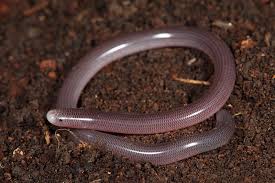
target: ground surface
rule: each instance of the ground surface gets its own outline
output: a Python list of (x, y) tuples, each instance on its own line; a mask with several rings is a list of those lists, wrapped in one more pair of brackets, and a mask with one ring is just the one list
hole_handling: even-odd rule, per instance
[[(30, 8), (40, 3), (39, 1), (0, 0), (0, 147), (0, 180), (7, 182), (214, 182), (274, 182), (275, 169), (274, 125), (275, 47), (275, 2), (270, 0), (240, 1), (153, 1), (108, 1), (61, 1), (53, 0), (41, 6), (41, 10), (34, 11)], [(200, 27), (210, 31), (223, 39), (231, 49), (235, 57), (237, 76), (235, 88), (225, 107), (235, 116), (236, 132), (229, 144), (215, 150), (165, 166), (154, 166), (149, 163), (133, 162), (94, 146), (87, 147), (73, 142), (68, 133), (60, 131), (55, 135), (57, 129), (46, 121), (45, 114), (55, 104), (57, 91), (61, 87), (62, 81), (73, 65), (92, 48), (117, 34), (165, 26), (167, 25), (180, 25)], [(128, 57), (105, 68), (91, 81), (81, 96), (80, 106), (108, 111), (128, 111), (145, 113), (166, 110), (192, 102), (207, 88), (203, 86), (187, 85), (174, 80), (171, 76), (176, 73), (179, 77), (206, 80), (210, 79), (213, 69), (206, 56), (197, 51), (185, 49), (167, 49), (144, 52)], [(180, 136), (186, 136), (213, 128), (214, 118), (190, 128), (164, 134), (145, 136), (129, 136), (130, 139), (147, 143), (157, 143), (174, 140)], [(231, 22), (233, 26), (221, 23), (217, 21)], [(195, 64), (189, 61), (196, 59)]]

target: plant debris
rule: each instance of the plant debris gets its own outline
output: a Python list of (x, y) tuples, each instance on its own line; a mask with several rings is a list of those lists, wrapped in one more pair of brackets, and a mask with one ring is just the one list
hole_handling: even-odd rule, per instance
[(234, 27), (232, 23), (230, 22), (225, 22), (220, 20), (216, 20), (211, 24), (213, 25), (220, 28), (227, 29), (232, 29)]
[(42, 10), (47, 7), (49, 3), (48, 0), (43, 0), (39, 2), (35, 5), (29, 9), (25, 10), (23, 13), (24, 16), (30, 16), (36, 13), (37, 12)]
[(269, 47), (271, 46), (271, 33), (269, 32), (268, 31), (265, 35), (264, 40), (266, 45)]
[(173, 74), (172, 77), (173, 79), (182, 83), (189, 84), (202, 85), (206, 85), (206, 86), (210, 85), (210, 82), (206, 81), (196, 80), (190, 79), (186, 79), (177, 77), (177, 75)]
[(242, 40), (240, 44), (241, 49), (246, 49), (253, 48), (256, 44), (257, 43), (250, 38), (249, 38), (245, 40)]

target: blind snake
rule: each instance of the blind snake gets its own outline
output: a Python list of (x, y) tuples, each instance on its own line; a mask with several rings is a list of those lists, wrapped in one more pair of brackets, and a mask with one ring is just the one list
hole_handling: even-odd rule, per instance
[[(56, 108), (51, 110), (47, 114), (47, 120), (55, 126), (72, 128), (75, 135), (81, 139), (89, 143), (98, 143), (114, 153), (127, 157), (133, 160), (143, 161), (147, 161), (157, 165), (167, 164), (181, 160), (219, 147), (227, 143), (234, 133), (234, 121), (231, 115), (226, 110), (220, 110), (229, 97), (233, 89), (235, 80), (235, 67), (233, 55), (224, 42), (211, 33), (194, 28), (178, 27), (169, 27), (167, 28), (157, 29), (132, 33), (114, 38), (95, 48), (90, 52), (75, 66), (69, 74), (60, 90), (58, 95)], [(214, 71), (212, 83), (208, 90), (196, 101), (186, 106), (175, 108), (171, 110), (163, 112), (157, 112), (149, 114), (124, 113), (120, 112), (106, 112), (93, 110), (91, 111), (77, 108), (77, 103), (81, 93), (85, 86), (94, 75), (101, 69), (108, 64), (123, 57), (142, 51), (164, 47), (185, 47), (197, 49), (208, 55), (214, 65)], [(106, 132), (129, 134), (148, 134), (161, 133), (179, 129), (194, 125), (205, 120), (215, 114), (216, 112), (216, 126), (212, 130), (185, 138), (178, 139), (174, 142), (149, 145), (133, 142), (129, 140)]]

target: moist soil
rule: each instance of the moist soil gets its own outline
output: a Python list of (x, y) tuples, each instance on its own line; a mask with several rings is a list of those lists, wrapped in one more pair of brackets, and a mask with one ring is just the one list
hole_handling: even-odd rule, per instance
[[(274, 182), (275, 168), (274, 126), (275, 46), (275, 2), (271, 0), (225, 1), (151, 1), (147, 0), (99, 1), (82, 0), (77, 1), (53, 0), (47, 2), (30, 0), (26, 1), (12, 0), (0, 0), (0, 7), (0, 182), (169, 182)], [(168, 165), (156, 166), (146, 162), (135, 162), (111, 153), (103, 148), (93, 144), (89, 145), (77, 142), (67, 129), (59, 129), (47, 122), (45, 115), (55, 104), (58, 90), (61, 86), (64, 79), (74, 65), (93, 48), (107, 40), (120, 34), (168, 26), (169, 25), (180, 25), (205, 29), (215, 34), (227, 43), (235, 58), (237, 77), (234, 89), (224, 108), (234, 115), (236, 131), (229, 143), (217, 149), (194, 156)], [(190, 79), (210, 81), (214, 70), (207, 56), (196, 50), (184, 48), (165, 48), (142, 52), (122, 59), (105, 67), (91, 80), (81, 95), (78, 107), (108, 111), (117, 111), (147, 113), (158, 111), (164, 111), (193, 102), (207, 90), (206, 86), (183, 83), (175, 80), (173, 76)], [(206, 121), (188, 128), (162, 134), (148, 135), (128, 135), (124, 137), (148, 144), (155, 144), (174, 141), (181, 136), (188, 136), (212, 129), (216, 125), (213, 117)]]

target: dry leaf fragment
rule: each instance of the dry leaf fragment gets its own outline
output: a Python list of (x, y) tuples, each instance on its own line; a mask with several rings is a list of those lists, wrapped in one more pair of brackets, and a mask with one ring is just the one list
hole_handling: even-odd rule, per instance
[(269, 32), (267, 32), (264, 37), (265, 44), (269, 47), (271, 46), (271, 33)]
[(45, 140), (47, 145), (51, 144), (50, 143), (50, 134), (48, 130), (46, 130), (45, 133)]
[(245, 40), (242, 40), (240, 46), (241, 44), (241, 49), (244, 49), (253, 48), (256, 44), (257, 43), (250, 38), (249, 38)]

